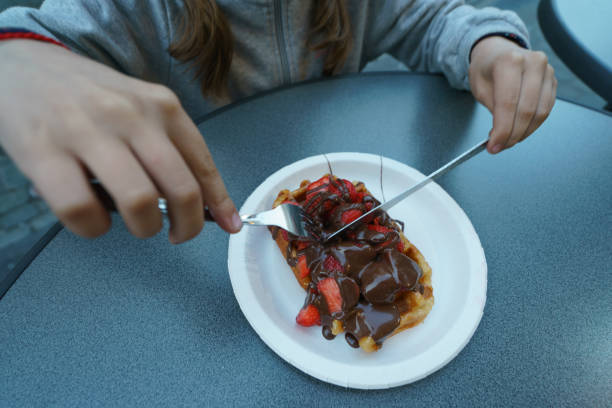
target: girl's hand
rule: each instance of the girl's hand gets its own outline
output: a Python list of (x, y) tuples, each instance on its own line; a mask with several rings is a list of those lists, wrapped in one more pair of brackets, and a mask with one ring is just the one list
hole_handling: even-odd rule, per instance
[(179, 243), (196, 236), (204, 224), (204, 204), (209, 208), (219, 225), (228, 232), (240, 231), (241, 222), (201, 134), (181, 106), (176, 96), (168, 88), (129, 77), (98, 63), (54, 45), (28, 40), (11, 40), (0, 43), (0, 143), (25, 175), (29, 178), (57, 216), (73, 232), (86, 237), (102, 235), (110, 227), (110, 217), (95, 195), (88, 181), (91, 176), (98, 178), (113, 198), (129, 230), (136, 236), (145, 238), (156, 234), (162, 226), (162, 218), (157, 206), (158, 196), (167, 198), (171, 226), (169, 234), (170, 242)]
[(493, 115), (493, 127), (489, 134), (490, 139), (487, 148), (490, 153), (497, 153), (502, 150), (513, 146), (524, 139), (536, 130), (548, 116), (555, 102), (557, 81), (545, 54), (539, 51), (529, 51), (502, 37), (489, 37), (478, 42), (472, 51), (469, 72), (469, 78), (472, 92), (475, 98), (490, 110)]

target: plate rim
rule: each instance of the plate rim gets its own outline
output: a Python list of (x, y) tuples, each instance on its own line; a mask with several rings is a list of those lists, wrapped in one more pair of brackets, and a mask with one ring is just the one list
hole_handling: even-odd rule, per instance
[[(473, 225), (465, 212), (453, 198), (434, 181), (423, 188), (434, 190), (437, 196), (442, 195), (454, 209), (459, 221), (463, 223), (467, 234), (472, 238), (467, 242), (473, 245), (469, 253), (472, 258), (480, 258), (481, 262), (474, 262), (474, 271), (469, 275), (481, 278), (475, 281), (481, 284), (477, 287), (472, 284), (468, 286), (468, 295), (466, 299), (466, 306), (456, 321), (440, 339), (449, 342), (449, 334), (458, 329), (457, 335), (462, 339), (459, 343), (455, 341), (451, 352), (443, 359), (417, 375), (409, 375), (394, 381), (366, 382), (343, 380), (327, 375), (318, 367), (302, 363), (295, 359), (280, 346), (274, 336), (269, 336), (263, 328), (256, 324), (257, 316), (252, 316), (252, 307), (248, 309), (244, 303), (247, 299), (238, 281), (238, 277), (233, 273), (234, 263), (239, 261), (235, 254), (240, 248), (239, 242), (246, 239), (246, 233), (240, 233), (230, 236), (228, 247), (228, 269), (234, 295), (243, 314), (253, 329), (265, 344), (281, 358), (301, 371), (322, 381), (340, 386), (361, 389), (386, 389), (412, 383), (424, 378), (445, 366), (463, 350), (475, 333), (482, 319), (486, 302), (488, 269), (483, 247)], [(241, 206), (240, 212), (244, 213), (244, 208), (248, 207), (259, 189), (266, 185), (284, 177), (295, 168), (298, 170), (319, 159), (323, 164), (327, 160), (343, 160), (373, 162), (378, 162), (382, 159), (388, 164), (405, 169), (421, 177), (426, 177), (421, 172), (406, 164), (384, 156), (357, 152), (336, 152), (310, 156), (284, 166), (270, 175), (255, 188)], [(476, 289), (481, 296), (479, 303), (469, 302), (471, 296)], [(303, 350), (314, 357), (324, 358), (310, 350)], [(463, 320), (469, 316), (472, 324), (466, 327)], [(344, 365), (350, 367), (349, 363), (341, 363), (334, 360), (334, 365)], [(403, 360), (393, 365), (400, 366), (407, 362)], [(256, 300), (255, 305), (262, 308)]]

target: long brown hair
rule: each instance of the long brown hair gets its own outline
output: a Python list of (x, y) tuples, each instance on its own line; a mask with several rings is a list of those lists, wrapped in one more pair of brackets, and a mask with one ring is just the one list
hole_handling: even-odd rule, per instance
[[(189, 62), (194, 70), (194, 77), (200, 80), (202, 93), (207, 96), (222, 96), (226, 94), (228, 77), (232, 59), (234, 41), (228, 21), (214, 0), (184, 0), (185, 8), (178, 39), (168, 47), (170, 54), (182, 62)], [(349, 55), (352, 44), (350, 21), (345, 0), (315, 0), (315, 9), (311, 19), (311, 28), (306, 46), (313, 51), (324, 50), (326, 54), (322, 75), (330, 76), (339, 72)]]

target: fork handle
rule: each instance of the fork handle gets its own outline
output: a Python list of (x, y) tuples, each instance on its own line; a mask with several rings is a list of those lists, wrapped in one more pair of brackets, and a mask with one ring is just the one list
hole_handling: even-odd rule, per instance
[[(100, 182), (96, 179), (90, 180), (90, 184), (99, 200), (100, 200), (106, 210), (113, 212), (117, 212), (118, 211), (115, 203), (113, 199)], [(166, 216), (168, 215), (168, 210), (166, 200), (163, 198), (158, 198), (158, 207), (161, 213)], [(205, 221), (209, 221), (216, 222), (212, 215), (206, 207), (204, 210), (204, 217)]]
[(262, 225), (266, 226), (267, 225), (271, 225), (267, 222), (259, 217), (258, 218), (258, 214), (246, 214), (244, 215), (240, 215), (241, 221), (242, 219), (243, 224), (256, 225)]

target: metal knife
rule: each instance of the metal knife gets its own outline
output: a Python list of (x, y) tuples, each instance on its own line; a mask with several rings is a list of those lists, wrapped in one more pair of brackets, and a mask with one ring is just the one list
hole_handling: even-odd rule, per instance
[(488, 139), (485, 139), (476, 145), (432, 173), (424, 179), (408, 189), (389, 200), (373, 208), (372, 209), (338, 230), (324, 238), (325, 242), (330, 239), (360, 222), (369, 215), (380, 210), (386, 211), (401, 201), (433, 180), (445, 174), (450, 170), (474, 156), (485, 149)]

